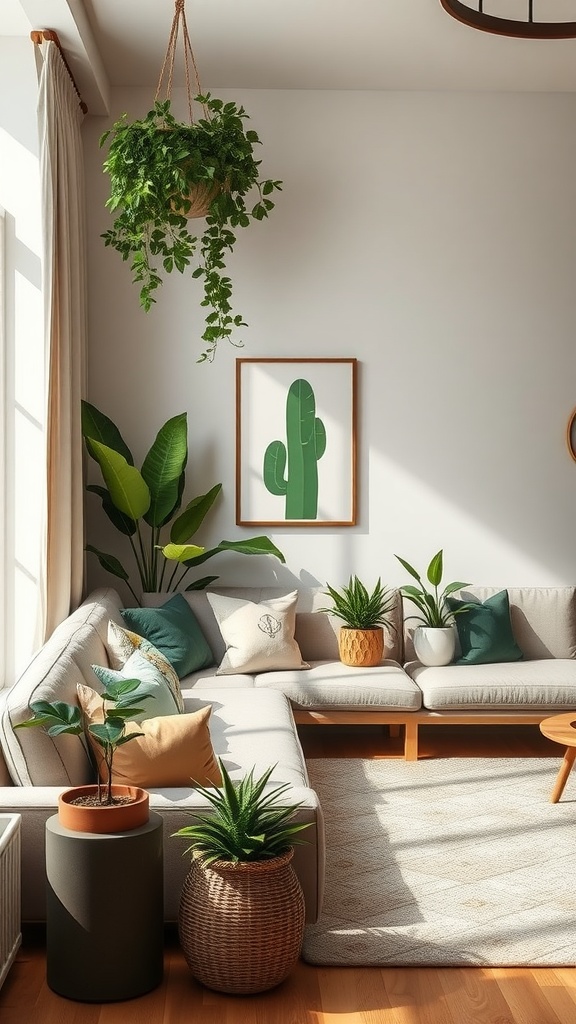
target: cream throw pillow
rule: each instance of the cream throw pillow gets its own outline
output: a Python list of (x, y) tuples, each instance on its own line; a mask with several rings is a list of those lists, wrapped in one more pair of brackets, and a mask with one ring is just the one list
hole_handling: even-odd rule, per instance
[[(140, 723), (127, 722), (126, 733), (142, 733), (120, 747), (114, 752), (112, 783), (145, 787), (192, 787), (196, 784), (220, 786), (222, 781), (220, 771), (213, 749), (209, 729), (211, 705), (196, 712), (150, 718)], [(87, 737), (103, 782), (107, 777), (100, 747), (88, 731), (88, 725), (102, 723), (102, 701), (98, 694), (86, 685), (78, 684), (77, 689), (79, 703), (83, 713)]]
[(302, 669), (310, 667), (302, 659), (299, 647), (294, 638), (296, 607), (298, 592), (294, 591), (286, 595), (257, 603), (212, 592), (205, 593), (213, 610), (227, 649), (216, 675)]

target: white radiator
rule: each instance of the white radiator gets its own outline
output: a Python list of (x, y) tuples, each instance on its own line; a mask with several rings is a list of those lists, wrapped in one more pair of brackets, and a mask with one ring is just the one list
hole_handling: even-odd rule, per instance
[(21, 944), (21, 908), (21, 814), (0, 814), (0, 986), (2, 985)]

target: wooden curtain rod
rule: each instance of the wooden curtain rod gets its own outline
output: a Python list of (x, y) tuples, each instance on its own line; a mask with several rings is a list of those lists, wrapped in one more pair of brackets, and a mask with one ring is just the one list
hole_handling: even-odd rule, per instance
[(30, 38), (34, 44), (39, 45), (45, 41), (50, 41), (54, 42), (58, 49), (79, 100), (80, 108), (85, 115), (89, 110), (85, 102), (83, 101), (59, 39), (57, 32), (53, 30), (48, 29), (44, 30), (33, 30), (30, 34)]

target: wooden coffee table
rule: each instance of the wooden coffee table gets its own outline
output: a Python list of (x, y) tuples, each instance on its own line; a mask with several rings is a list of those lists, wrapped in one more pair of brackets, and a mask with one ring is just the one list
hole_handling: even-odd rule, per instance
[(543, 720), (540, 724), (540, 730), (548, 738), (565, 746), (566, 750), (550, 799), (554, 803), (559, 801), (576, 758), (576, 711), (560, 714)]

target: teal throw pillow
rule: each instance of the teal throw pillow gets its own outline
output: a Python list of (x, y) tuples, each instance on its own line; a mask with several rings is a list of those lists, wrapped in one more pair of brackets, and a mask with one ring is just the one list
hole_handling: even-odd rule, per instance
[(128, 627), (147, 639), (170, 661), (180, 678), (215, 664), (214, 656), (188, 603), (182, 594), (178, 593), (163, 605), (155, 608), (132, 608), (122, 610), (122, 616)]
[[(138, 679), (152, 688), (152, 696), (142, 702), (142, 712), (132, 717), (131, 721), (141, 722), (147, 719), (181, 713), (178, 705), (166, 678), (162, 671), (136, 650), (125, 663), (121, 670), (117, 670), (92, 664), (92, 669), (105, 688), (111, 682), (117, 682), (126, 679)], [(129, 696), (138, 707), (138, 690), (134, 690)]]
[[(484, 602), (479, 602), (471, 608), (456, 615), (455, 618), (461, 650), (461, 656), (454, 664), (483, 664), (516, 661), (523, 659), (522, 652), (514, 638), (511, 625), (508, 592), (504, 590), (489, 598)], [(463, 605), (471, 603), (447, 597), (449, 608), (454, 611)]]

